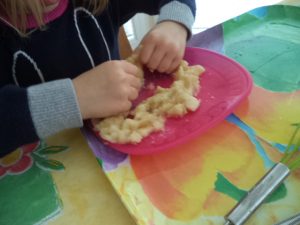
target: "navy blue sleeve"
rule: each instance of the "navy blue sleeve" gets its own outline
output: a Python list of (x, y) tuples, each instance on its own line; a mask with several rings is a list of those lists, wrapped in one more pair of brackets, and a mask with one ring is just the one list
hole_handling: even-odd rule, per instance
[(137, 13), (145, 13), (151, 15), (155, 15), (159, 14), (161, 8), (165, 5), (172, 2), (176, 2), (184, 4), (189, 7), (191, 11), (194, 17), (195, 17), (196, 7), (195, 0), (175, 0), (177, 1), (171, 0), (117, 0), (111, 0), (110, 3), (111, 9), (110, 9), (114, 19), (118, 20), (118, 23), (121, 25), (128, 21), (131, 18)]
[(27, 93), (26, 89), (22, 88), (12, 85), (8, 85), (0, 88), (0, 158), (19, 147), (25, 144), (31, 143), (38, 140), (38, 137), (35, 130), (31, 117), (28, 104), (27, 97)]

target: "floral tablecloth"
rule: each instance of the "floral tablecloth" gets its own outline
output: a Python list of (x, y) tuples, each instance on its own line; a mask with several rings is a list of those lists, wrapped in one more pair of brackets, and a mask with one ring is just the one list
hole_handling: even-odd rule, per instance
[[(101, 224), (128, 225), (137, 223), (150, 225), (223, 224), (223, 217), (229, 210), (246, 192), (279, 158), (293, 131), (292, 123), (300, 122), (300, 8), (289, 6), (270, 6), (261, 8), (225, 22), (206, 31), (193, 36), (189, 43), (190, 46), (208, 48), (229, 56), (244, 65), (252, 74), (255, 84), (249, 97), (223, 122), (202, 136), (169, 151), (147, 156), (130, 156), (115, 151), (100, 143), (96, 137), (87, 129), (80, 130), (74, 129), (60, 133), (46, 140), (19, 148), (15, 152), (0, 160), (0, 225), (59, 224)], [(270, 225), (300, 211), (300, 177), (299, 172), (294, 172), (269, 201), (258, 210), (247, 224)], [(285, 4), (300, 5), (299, 1), (284, 1)]]

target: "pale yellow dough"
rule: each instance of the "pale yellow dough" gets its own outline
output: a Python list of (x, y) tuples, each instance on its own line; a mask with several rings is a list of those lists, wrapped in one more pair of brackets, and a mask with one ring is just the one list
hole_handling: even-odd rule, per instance
[[(154, 95), (146, 99), (142, 102), (132, 111), (128, 113), (103, 119), (98, 122), (94, 122), (94, 126), (97, 131), (99, 131), (102, 138), (111, 142), (114, 143), (124, 144), (129, 143), (135, 144), (140, 142), (145, 137), (153, 132), (163, 130), (166, 118), (171, 117), (177, 117), (185, 115), (189, 111), (194, 111), (200, 106), (200, 101), (194, 96), (198, 91), (200, 86), (199, 81), (199, 76), (206, 70), (200, 65), (189, 66), (186, 61), (182, 61), (177, 71), (173, 75), (175, 80), (169, 88), (163, 88), (158, 86), (155, 91)], [(136, 63), (136, 56), (131, 56), (128, 61), (135, 64), (141, 69), (141, 64)], [(143, 79), (143, 73), (141, 73), (141, 79)]]

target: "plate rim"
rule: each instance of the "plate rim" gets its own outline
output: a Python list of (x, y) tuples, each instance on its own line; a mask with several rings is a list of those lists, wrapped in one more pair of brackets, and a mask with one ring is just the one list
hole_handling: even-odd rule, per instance
[[(172, 144), (168, 143), (159, 147), (149, 148), (139, 150), (136, 148), (140, 143), (135, 144), (120, 144), (112, 143), (104, 139), (100, 136), (100, 132), (95, 130), (92, 125), (91, 129), (93, 130), (94, 135), (96, 135), (97, 139), (101, 142), (106, 146), (116, 151), (127, 154), (132, 155), (148, 155), (170, 150), (175, 146), (179, 146), (187, 142), (196, 138), (197, 136), (202, 135), (221, 122), (229, 115), (233, 112), (236, 107), (240, 104), (242, 100), (246, 98), (250, 93), (252, 89), (253, 85), (253, 79), (250, 72), (241, 64), (231, 58), (227, 56), (211, 50), (203, 48), (195, 47), (185, 47), (186, 51), (199, 50), (226, 60), (235, 65), (241, 70), (244, 77), (247, 82), (247, 86), (245, 86), (245, 91), (239, 96), (239, 100), (234, 102), (230, 108), (232, 110), (227, 110), (223, 113), (215, 120), (208, 124), (206, 128), (200, 132), (195, 131), (189, 134), (188, 137), (178, 139), (174, 142)], [(117, 147), (122, 146), (134, 146), (136, 147), (132, 151), (125, 147), (126, 149)]]

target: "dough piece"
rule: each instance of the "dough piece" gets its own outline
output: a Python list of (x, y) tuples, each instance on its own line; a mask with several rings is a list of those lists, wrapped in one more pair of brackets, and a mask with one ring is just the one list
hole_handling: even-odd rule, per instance
[[(154, 95), (144, 100), (132, 111), (126, 114), (124, 114), (107, 118), (94, 123), (95, 130), (100, 132), (102, 138), (113, 143), (125, 144), (128, 143), (134, 144), (138, 143), (152, 132), (163, 130), (166, 118), (171, 117), (180, 117), (184, 115), (189, 111), (194, 111), (200, 106), (200, 102), (194, 95), (199, 91), (199, 76), (206, 70), (200, 65), (189, 66), (186, 61), (182, 61), (177, 71), (173, 75), (175, 80), (169, 88), (163, 88), (159, 86), (156, 89)], [(133, 55), (127, 60), (136, 65), (142, 70), (142, 65), (137, 60), (137, 56)], [(141, 79), (143, 79), (143, 71), (140, 74)]]

